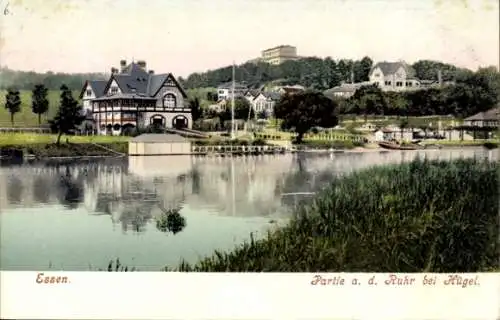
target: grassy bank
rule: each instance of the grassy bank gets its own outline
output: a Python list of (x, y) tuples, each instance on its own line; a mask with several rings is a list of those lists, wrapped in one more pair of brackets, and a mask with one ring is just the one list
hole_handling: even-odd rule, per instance
[[(0, 146), (7, 145), (17, 145), (40, 144), (46, 144), (55, 143), (57, 140), (57, 135), (49, 134), (25, 133), (0, 133)], [(65, 142), (66, 140), (72, 143), (82, 143), (86, 144), (93, 143), (105, 143), (126, 142), (131, 138), (124, 136), (105, 136), (101, 135), (89, 136), (67, 136), (63, 135), (60, 142)]]
[(499, 204), (498, 163), (459, 159), (451, 162), (416, 160), (411, 163), (373, 168), (335, 179), (328, 188), (319, 194), (313, 203), (298, 209), (296, 217), (287, 226), (271, 232), (263, 240), (252, 240), (228, 252), (217, 252), (193, 265), (183, 262), (178, 266), (177, 271), (203, 271), (207, 272), (224, 271), (242, 272), (247, 271), (306, 272), (468, 272), (491, 271), (498, 267)]
[(124, 142), (108, 142), (97, 145), (89, 143), (61, 143), (59, 146), (54, 143), (43, 143), (21, 144), (0, 145), (0, 156), (5, 157), (23, 157), (23, 155), (33, 155), (40, 158), (61, 157), (80, 157), (103, 156), (117, 156), (115, 152), (124, 153), (124, 154), (128, 153), (128, 143)]

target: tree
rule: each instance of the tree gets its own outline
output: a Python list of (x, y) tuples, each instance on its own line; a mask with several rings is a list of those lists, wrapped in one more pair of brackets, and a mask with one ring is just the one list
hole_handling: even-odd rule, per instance
[(62, 134), (68, 134), (77, 129), (78, 126), (82, 123), (85, 118), (82, 108), (78, 103), (73, 97), (71, 92), (66, 85), (62, 85), (60, 89), (61, 90), (60, 103), (59, 109), (54, 119), (49, 121), (52, 129), (58, 133), (57, 141), (56, 144), (59, 145)]
[(19, 90), (11, 88), (7, 91), (6, 97), (5, 108), (7, 109), (11, 116), (11, 121), (12, 127), (14, 124), (14, 114), (20, 112), (20, 108), (21, 102)]
[(367, 120), (367, 114), (381, 114), (385, 108), (385, 103), (381, 89), (374, 85), (370, 85), (368, 86), (363, 86), (357, 90), (351, 99), (355, 107), (356, 113), (360, 113), (364, 114), (365, 123)]
[(373, 63), (372, 58), (371, 60), (369, 57), (365, 57), (361, 60), (355, 62), (353, 66), (354, 80), (356, 83), (359, 82), (368, 81), (369, 79), (369, 73), (372, 67)]
[(312, 91), (307, 91), (291, 95), (286, 95), (275, 105), (275, 118), (282, 119), (282, 129), (293, 129), (297, 134), (296, 142), (301, 144), (304, 134), (314, 126), (326, 127), (333, 127), (339, 123), (336, 114), (337, 103), (320, 93)]
[(199, 99), (197, 97), (189, 101), (189, 105), (191, 109), (192, 120), (193, 122), (199, 119), (202, 115), (202, 110), (201, 108)]
[[(247, 120), (249, 113), (251, 118), (255, 116), (253, 109), (248, 101), (244, 98), (236, 98), (234, 102), (234, 119)], [(231, 101), (226, 101), (225, 109), (218, 114), (221, 123), (231, 120)]]
[(396, 115), (399, 119), (399, 116), (403, 115), (408, 113), (408, 101), (407, 96), (400, 92), (385, 92), (383, 96), (385, 101), (384, 106), (385, 104), (385, 109), (383, 114), (388, 115)]
[(32, 92), (32, 112), (38, 115), (38, 120), (39, 126), (41, 123), (41, 115), (47, 112), (48, 111), (49, 103), (47, 96), (48, 94), (48, 90), (43, 84), (39, 84), (34, 87), (34, 88)]

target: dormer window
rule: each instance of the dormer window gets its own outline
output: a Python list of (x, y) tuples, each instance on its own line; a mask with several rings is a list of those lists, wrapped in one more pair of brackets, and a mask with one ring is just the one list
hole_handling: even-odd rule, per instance
[(112, 94), (116, 94), (118, 92), (118, 88), (116, 87), (111, 87), (110, 91)]
[(92, 90), (88, 89), (90, 90), (86, 90), (86, 96), (88, 97), (92, 95)]
[(174, 94), (168, 93), (164, 96), (163, 101), (163, 106), (167, 108), (175, 108), (176, 106), (176, 98)]

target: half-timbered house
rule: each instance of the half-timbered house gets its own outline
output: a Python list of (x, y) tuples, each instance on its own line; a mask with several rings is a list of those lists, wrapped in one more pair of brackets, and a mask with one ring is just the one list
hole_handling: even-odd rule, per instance
[(167, 128), (192, 128), (191, 110), (188, 103), (186, 92), (171, 73), (155, 74), (152, 70), (148, 72), (144, 61), (133, 62), (128, 65), (122, 59), (120, 70), (113, 68), (111, 76), (104, 85), (103, 81), (86, 81), (80, 96), (83, 101), (84, 109), (91, 114), (95, 124), (95, 128), (99, 134), (107, 134), (116, 135), (124, 133), (135, 128), (146, 128), (150, 126), (157, 126)]

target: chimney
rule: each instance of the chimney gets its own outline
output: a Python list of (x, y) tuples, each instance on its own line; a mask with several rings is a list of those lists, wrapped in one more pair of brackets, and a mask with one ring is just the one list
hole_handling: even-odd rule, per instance
[(149, 70), (148, 74), (149, 73), (150, 74), (154, 74), (154, 70)]
[(137, 63), (137, 65), (143, 69), (144, 70), (146, 70), (146, 61), (142, 60), (139, 60)]
[(125, 61), (127, 60), (121, 60), (120, 62), (120, 66), (122, 73), (126, 67), (127, 62)]
[(439, 69), (437, 74), (438, 78), (438, 83), (441, 88), (442, 85), (442, 71), (440, 70)]
[(113, 67), (111, 69), (111, 74), (115, 74), (118, 73), (118, 69)]

